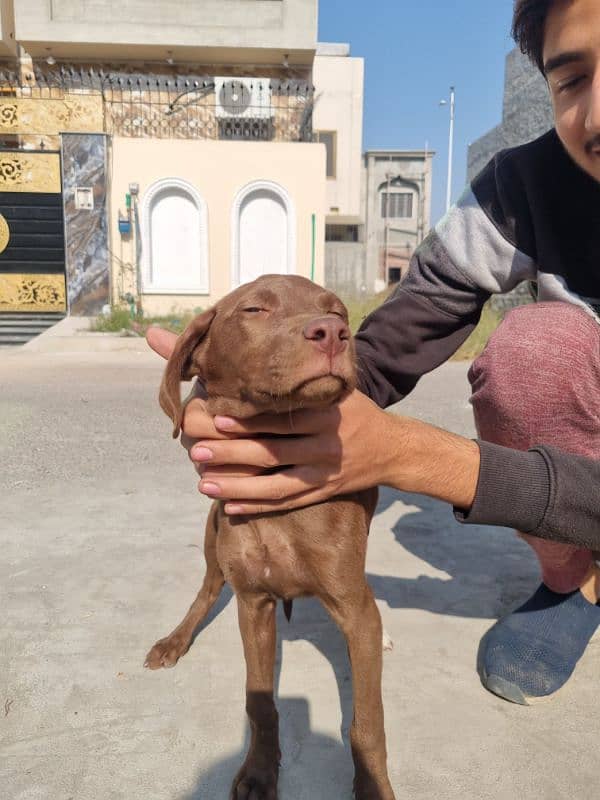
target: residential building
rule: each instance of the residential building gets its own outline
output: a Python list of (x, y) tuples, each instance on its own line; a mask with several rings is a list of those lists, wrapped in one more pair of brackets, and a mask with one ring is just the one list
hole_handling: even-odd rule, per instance
[(316, 140), (324, 143), (327, 149), (325, 273), (326, 285), (344, 295), (354, 295), (364, 281), (365, 253), (363, 240), (364, 214), (362, 203), (362, 134), (364, 91), (364, 60), (350, 55), (350, 46), (346, 44), (319, 43), (313, 67), (313, 79), (315, 87), (315, 101), (313, 122)]
[[(352, 61), (354, 89), (337, 93), (334, 82), (346, 73), (338, 67), (339, 53), (317, 58), (317, 0), (206, 0), (200, 5), (189, 0), (52, 0), (3, 0), (0, 4), (0, 296), (0, 313), (46, 311), (93, 316), (109, 303), (132, 302), (149, 314), (207, 307), (237, 285), (265, 272), (296, 272), (323, 283), (325, 228), (331, 213), (356, 221), (360, 202), (360, 127), (362, 123), (362, 61)], [(327, 97), (336, 98), (336, 116), (327, 109)], [(313, 134), (315, 108), (319, 108), (319, 133)], [(313, 90), (315, 77), (324, 83)]]
[(363, 202), (365, 225), (365, 251), (366, 255), (364, 285), (368, 293), (381, 291), (389, 284), (400, 281), (406, 272), (412, 253), (430, 230), (430, 217), (433, 150), (366, 150), (363, 162)]

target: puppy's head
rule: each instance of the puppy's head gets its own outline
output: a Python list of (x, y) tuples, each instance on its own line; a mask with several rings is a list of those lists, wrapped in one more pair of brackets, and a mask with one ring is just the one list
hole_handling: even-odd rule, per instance
[(165, 371), (160, 393), (160, 405), (174, 423), (174, 437), (179, 434), (183, 411), (180, 396), (180, 382), (198, 376), (206, 387), (209, 412), (245, 417), (271, 412), (280, 413), (302, 408), (328, 405), (356, 386), (353, 344), (349, 328), (346, 308), (334, 294), (299, 276), (266, 275), (233, 291), (215, 306), (194, 319), (179, 339)]

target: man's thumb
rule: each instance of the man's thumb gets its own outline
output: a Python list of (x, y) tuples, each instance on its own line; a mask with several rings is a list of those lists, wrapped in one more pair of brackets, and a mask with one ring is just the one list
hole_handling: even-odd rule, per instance
[(171, 332), (161, 328), (153, 326), (149, 328), (146, 333), (146, 340), (150, 347), (159, 355), (166, 359), (168, 359), (173, 351), (176, 342), (178, 338), (177, 334)]

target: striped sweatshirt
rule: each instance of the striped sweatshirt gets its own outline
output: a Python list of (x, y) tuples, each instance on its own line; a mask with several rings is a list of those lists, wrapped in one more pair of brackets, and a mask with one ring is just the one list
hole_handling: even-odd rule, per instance
[[(409, 394), (421, 376), (445, 362), (476, 327), (484, 302), (493, 294), (509, 291), (522, 281), (530, 281), (539, 301), (566, 301), (582, 307), (600, 323), (600, 184), (573, 163), (553, 129), (535, 141), (497, 154), (415, 251), (407, 275), (389, 299), (365, 320), (356, 337), (361, 389), (383, 408)], [(457, 518), (463, 522), (507, 526), (538, 536), (600, 550), (600, 462), (569, 454), (541, 443), (527, 451), (517, 451), (480, 440), (481, 466), (475, 500), (469, 512), (454, 511)]]

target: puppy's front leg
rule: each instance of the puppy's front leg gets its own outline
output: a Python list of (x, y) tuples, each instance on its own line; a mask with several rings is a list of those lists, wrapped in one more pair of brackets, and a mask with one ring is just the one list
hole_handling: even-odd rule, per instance
[(147, 655), (144, 666), (152, 670), (171, 667), (175, 666), (179, 658), (185, 654), (189, 648), (196, 628), (204, 619), (218, 598), (225, 582), (224, 577), (217, 558), (217, 532), (216, 505), (212, 506), (206, 525), (204, 548), (204, 552), (206, 564), (206, 572), (202, 587), (183, 620), (179, 624), (168, 636), (156, 642)]
[(233, 783), (230, 798), (236, 800), (277, 800), (277, 786), (280, 756), (278, 729), (278, 716), (273, 696), (274, 671), (276, 642), (275, 601), (268, 595), (243, 594), (237, 596), (240, 632), (242, 636), (247, 671), (246, 694), (246, 706), (251, 732), (251, 739), (248, 754)]
[(356, 800), (396, 800), (388, 777), (383, 708), (381, 689), (382, 661), (382, 629), (381, 618), (370, 588), (366, 582), (341, 603), (334, 598), (320, 598), (344, 634), (347, 642), (352, 672), (354, 715), (350, 732), (351, 746), (355, 769), (354, 790)]

